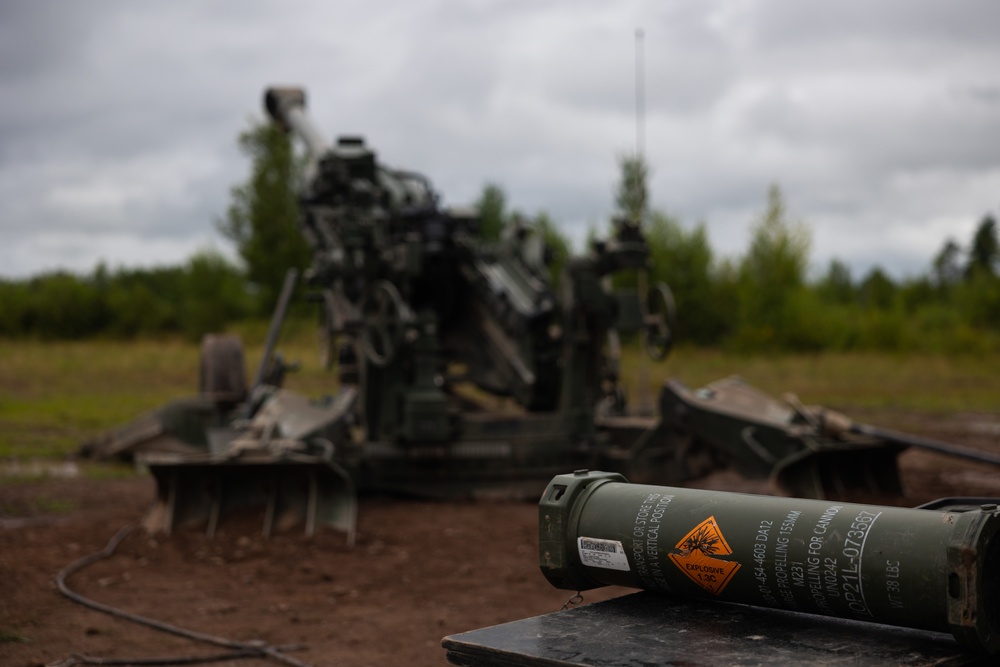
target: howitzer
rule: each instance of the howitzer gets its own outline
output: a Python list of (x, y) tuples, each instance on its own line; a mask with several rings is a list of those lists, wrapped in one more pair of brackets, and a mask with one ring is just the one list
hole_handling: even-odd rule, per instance
[[(340, 139), (334, 147), (325, 146), (304, 117), (304, 95), (300, 90), (271, 88), (265, 94), (265, 106), (276, 122), (298, 133), (305, 142), (314, 174), (301, 199), (302, 227), (315, 252), (308, 282), (320, 288), (330, 334), (342, 337), (339, 358), (361, 368), (363, 399), (359, 416), (368, 441), (435, 442), (483, 438), (479, 424), (465, 420), (451, 388), (465, 380), (494, 395), (511, 397), (531, 413), (558, 413), (553, 435), (581, 442), (594, 435), (592, 412), (600, 399), (617, 391), (617, 375), (603, 351), (610, 331), (642, 329), (659, 357), (665, 356), (671, 341), (673, 312), (645, 310), (641, 321), (626, 322), (618, 313), (643, 311), (637, 292), (623, 295), (610, 291), (601, 281), (613, 272), (644, 269), (648, 250), (638, 225), (618, 220), (612, 238), (595, 246), (589, 255), (570, 261), (561, 296), (549, 282), (542, 240), (528, 227), (513, 225), (499, 242), (486, 243), (479, 236), (478, 219), (468, 213), (441, 209), (429, 181), (416, 173), (384, 167), (359, 138)], [(662, 285), (654, 294), (670, 294)]]
[[(782, 491), (814, 497), (900, 492), (895, 443), (858, 433), (826, 433), (796, 411), (739, 383), (715, 384), (691, 393), (673, 381), (660, 391), (660, 416), (633, 414), (620, 381), (617, 354), (620, 334), (638, 334), (653, 359), (663, 359), (671, 349), (675, 324), (673, 297), (666, 285), (644, 285), (649, 250), (638, 220), (614, 219), (608, 238), (592, 241), (585, 254), (568, 259), (557, 288), (550, 276), (544, 241), (528, 224), (510, 223), (497, 241), (483, 239), (475, 212), (443, 208), (428, 178), (411, 171), (390, 168), (357, 136), (327, 142), (305, 113), (305, 94), (298, 88), (271, 88), (265, 92), (265, 108), (277, 124), (302, 138), (308, 157), (299, 201), (301, 229), (313, 250), (313, 261), (303, 276), (320, 308), (325, 360), (338, 362), (331, 394), (311, 401), (281, 388), (281, 378), (288, 369), (272, 351), (291, 289), (287, 282), (268, 336), (267, 348), (250, 392), (245, 386), (241, 347), (230, 337), (207, 338), (202, 349), (202, 396), (146, 416), (104, 439), (106, 451), (138, 452), (157, 478), (159, 503), (153, 528), (203, 521), (211, 532), (228, 511), (243, 503), (265, 507), (265, 533), (284, 523), (280, 515), (343, 527), (353, 521), (355, 489), (425, 496), (535, 495), (555, 473), (578, 468), (613, 470), (639, 482), (678, 484), (704, 474), (723, 461), (750, 475), (771, 476)], [(615, 291), (611, 278), (620, 272), (634, 272), (636, 288)], [(508, 401), (505, 409), (496, 409), (496, 396)]]
[[(271, 88), (265, 94), (265, 106), (277, 123), (296, 132), (306, 143), (311, 174), (301, 199), (302, 229), (315, 251), (308, 282), (322, 289), (331, 334), (346, 336), (344, 357), (356, 352), (368, 370), (368, 405), (379, 404), (366, 416), (365, 426), (376, 439), (395, 432), (397, 410), (376, 398), (409, 383), (395, 370), (404, 364), (416, 367), (410, 385), (419, 388), (421, 411), (445, 404), (444, 393), (452, 378), (446, 366), (463, 365), (466, 378), (493, 395), (511, 396), (529, 410), (590, 409), (591, 395), (560, 392), (567, 379), (594, 378), (588, 385), (597, 386), (606, 331), (625, 325), (618, 317), (622, 298), (599, 283), (604, 276), (621, 270), (643, 270), (648, 250), (638, 226), (619, 221), (612, 238), (596, 247), (591, 256), (572, 261), (567, 275), (566, 298), (560, 300), (548, 279), (541, 240), (527, 227), (511, 228), (500, 243), (484, 243), (478, 235), (478, 218), (466, 212), (441, 209), (429, 181), (416, 173), (384, 167), (359, 138), (341, 138), (334, 147), (324, 145), (304, 114), (305, 97), (301, 90)], [(446, 425), (427, 422), (423, 429), (402, 428), (408, 441), (439, 440), (447, 435)], [(669, 345), (669, 323), (653, 314), (656, 347), (662, 354)]]
[[(612, 420), (624, 410), (614, 354), (619, 331), (634, 331), (643, 336), (653, 356), (664, 358), (673, 339), (672, 299), (666, 286), (654, 286), (645, 302), (641, 293), (611, 290), (609, 276), (624, 271), (643, 272), (649, 252), (638, 223), (618, 219), (609, 238), (594, 244), (587, 255), (570, 259), (559, 292), (550, 281), (543, 239), (526, 224), (511, 224), (497, 241), (483, 240), (475, 214), (441, 207), (437, 193), (422, 175), (385, 166), (359, 137), (347, 137), (328, 144), (305, 113), (305, 94), (299, 89), (271, 88), (265, 93), (265, 108), (275, 121), (301, 138), (306, 148), (305, 180), (299, 200), (301, 229), (314, 251), (305, 279), (321, 309), (321, 328), (328, 343), (327, 357), (338, 361), (339, 393), (311, 404), (279, 388), (281, 373), (268, 373), (274, 332), (288, 299), (280, 301), (257, 378), (243, 405), (207, 428), (208, 455), (147, 454), (142, 457), (158, 479), (158, 526), (170, 528), (205, 513), (211, 533), (235, 497), (268, 506), (267, 517), (306, 498), (312, 509), (296, 513), (314, 526), (314, 516), (351, 516), (348, 510), (314, 508), (324, 502), (313, 478), (293, 483), (265, 483), (269, 460), (277, 472), (286, 458), (336, 471), (358, 489), (441, 496), (493, 494), (534, 496), (550, 476), (567, 465), (594, 465), (603, 459), (612, 433), (632, 433)], [(512, 399), (518, 410), (494, 411), (478, 397), (484, 394)], [(208, 349), (202, 365), (224, 366), (214, 347)], [(324, 471), (325, 484), (337, 484), (337, 478)], [(266, 533), (276, 523), (265, 518)], [(598, 413), (613, 419), (599, 424)], [(264, 490), (248, 494), (246, 485)]]

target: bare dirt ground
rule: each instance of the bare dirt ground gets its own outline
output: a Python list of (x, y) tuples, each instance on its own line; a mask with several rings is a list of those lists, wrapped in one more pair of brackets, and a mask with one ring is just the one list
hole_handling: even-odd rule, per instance
[[(537, 506), (530, 502), (426, 502), (376, 497), (361, 500), (357, 545), (349, 550), (342, 536), (330, 530), (311, 538), (289, 533), (266, 541), (258, 535), (257, 523), (225, 522), (213, 541), (191, 531), (165, 538), (134, 530), (112, 556), (69, 578), (70, 587), (95, 600), (205, 633), (243, 641), (261, 639), (276, 645), (303, 644), (292, 656), (311, 665), (445, 665), (442, 636), (558, 610), (571, 595), (548, 585), (537, 569)], [(138, 523), (154, 492), (151, 478), (109, 480), (51, 478), (34, 481), (0, 480), (0, 666), (33, 667), (57, 662), (73, 654), (118, 658), (210, 654), (220, 650), (151, 630), (80, 606), (60, 595), (53, 581), (58, 571), (80, 557), (100, 550), (122, 525)], [(911, 506), (947, 495), (1000, 496), (998, 468), (911, 450), (899, 457), (907, 493), (894, 504)], [(963, 415), (929, 419), (914, 415), (884, 415), (892, 426), (1000, 453), (1000, 422), (995, 416)], [(722, 471), (693, 485), (749, 492), (767, 492), (766, 483)], [(624, 588), (586, 592), (586, 603), (624, 593)], [(267, 663), (255, 658), (214, 664), (251, 665)]]

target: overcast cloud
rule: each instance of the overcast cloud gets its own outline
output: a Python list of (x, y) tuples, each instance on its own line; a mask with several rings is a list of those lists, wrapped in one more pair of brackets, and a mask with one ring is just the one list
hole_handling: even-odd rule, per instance
[(492, 181), (503, 186), (513, 207), (531, 214), (545, 209), (578, 244), (590, 226), (602, 228), (611, 211), (618, 155), (635, 150), (635, 29), (645, 31), (646, 148), (653, 205), (692, 225), (704, 220), (716, 251), (727, 257), (743, 252), (772, 182), (781, 185), (792, 215), (807, 222), (813, 232), (812, 265), (821, 270), (834, 256), (849, 263), (858, 277), (878, 263), (898, 277), (923, 273), (948, 236), (965, 243), (983, 216), (1000, 210), (1000, 4), (990, 0), (805, 3), (792, 1), (588, 2), (393, 0), (382, 2), (166, 2), (25, 0), (0, 4), (0, 276), (21, 277), (59, 268), (90, 272), (100, 260), (112, 267), (177, 263), (203, 248), (232, 252), (213, 224), (226, 210), (230, 187), (244, 179), (249, 165), (236, 148), (236, 137), (261, 111), (262, 92), (270, 84), (301, 84), (309, 94), (310, 114), (327, 134), (363, 134), (384, 162), (428, 174), (448, 204), (468, 204)]

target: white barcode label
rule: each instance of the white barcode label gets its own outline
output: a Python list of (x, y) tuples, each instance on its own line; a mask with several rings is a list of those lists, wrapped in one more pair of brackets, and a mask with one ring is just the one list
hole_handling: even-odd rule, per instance
[(619, 541), (585, 537), (578, 537), (578, 550), (581, 563), (585, 566), (624, 571), (629, 571), (630, 569), (623, 545)]

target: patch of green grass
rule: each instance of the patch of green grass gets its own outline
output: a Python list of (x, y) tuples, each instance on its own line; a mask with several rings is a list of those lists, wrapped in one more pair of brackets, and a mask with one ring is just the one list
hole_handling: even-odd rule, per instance
[(147, 410), (154, 408), (178, 396), (197, 391), (198, 345), (174, 341), (144, 341), (132, 342), (98, 341), (44, 343), (33, 341), (0, 341), (0, 457), (30, 458), (37, 457), (59, 457), (76, 450), (80, 443)]
[(674, 351), (666, 361), (658, 364), (651, 361), (635, 346), (623, 351), (622, 376), (632, 395), (643, 385), (655, 397), (661, 384), (669, 377), (677, 378), (688, 387), (695, 388), (730, 375), (738, 375), (751, 385), (778, 398), (789, 392), (796, 394), (803, 402), (848, 410), (852, 407), (898, 409), (934, 412), (996, 412), (1000, 407), (1000, 354), (978, 356), (914, 355), (875, 353), (837, 353), (770, 355), (744, 355), (699, 348), (682, 348)]
[(129, 479), (144, 475), (136, 466), (122, 463), (94, 463), (81, 465), (80, 467), (84, 477), (94, 480), (110, 480)]
[[(886, 408), (938, 412), (974, 411), (994, 412), (1000, 409), (1000, 353), (976, 355), (915, 354), (867, 352), (847, 352), (780, 354), (747, 354), (716, 349), (683, 346), (674, 350), (664, 362), (652, 362), (635, 342), (623, 345), (621, 364), (622, 381), (628, 387), (631, 400), (636, 401), (644, 387), (654, 403), (664, 381), (675, 377), (692, 389), (731, 375), (738, 375), (750, 384), (776, 397), (793, 392), (805, 403), (842, 408)], [(313, 322), (299, 322), (284, 333), (278, 347), (287, 362), (301, 361), (301, 371), (288, 375), (286, 386), (311, 396), (336, 392), (335, 373), (324, 371), (319, 365), (318, 341)], [(257, 368), (264, 332), (257, 332), (260, 338), (243, 337), (251, 342), (247, 349), (248, 376)]]
[[(191, 342), (144, 340), (131, 342), (101, 341), (44, 343), (28, 341), (0, 341), (0, 458), (59, 458), (76, 451), (81, 443), (146, 411), (198, 390), (199, 345)], [(633, 405), (642, 400), (655, 406), (661, 384), (672, 376), (692, 389), (730, 375), (738, 375), (752, 385), (776, 397), (792, 391), (806, 404), (819, 404), (849, 412), (853, 408), (910, 410), (932, 412), (995, 412), (1000, 406), (1000, 353), (974, 355), (855, 353), (790, 354), (741, 354), (714, 349), (679, 347), (662, 363), (651, 362), (636, 344), (627, 344), (622, 351), (622, 377)], [(337, 391), (336, 374), (321, 369), (315, 322), (302, 319), (288, 323), (277, 346), (287, 362), (301, 362), (301, 369), (287, 377), (286, 387), (312, 397)], [(267, 327), (261, 323), (249, 323), (234, 331), (244, 339), (247, 377), (250, 382), (259, 363)]]
[(0, 643), (30, 643), (31, 640), (27, 637), (16, 632), (2, 629), (0, 629)]
[[(74, 503), (65, 499), (41, 495), (33, 497), (27, 500), (16, 502), (6, 502), (0, 505), (0, 516), (15, 517), (29, 517), (54, 514), (65, 514), (76, 508)], [(25, 483), (32, 480), (18, 478), (18, 481)]]
[(51, 498), (42, 496), (35, 499), (34, 504), (38, 512), (44, 514), (59, 514), (66, 513), (72, 510), (75, 506), (73, 502), (60, 498)]

